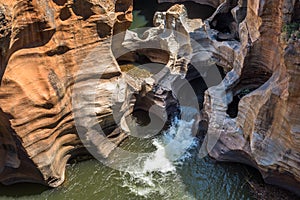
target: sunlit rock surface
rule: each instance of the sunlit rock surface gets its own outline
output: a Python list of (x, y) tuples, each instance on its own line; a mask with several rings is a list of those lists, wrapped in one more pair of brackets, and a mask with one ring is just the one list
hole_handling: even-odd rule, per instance
[[(299, 129), (300, 119), (298, 78), (299, 74), (299, 39), (287, 42), (282, 40), (282, 28), (286, 23), (295, 22), (297, 14), (299, 8), (294, 7), (295, 1), (282, 0), (276, 1), (253, 1), (249, 0), (236, 2), (236, 7), (232, 4), (230, 10), (221, 7), (217, 10), (231, 13), (238, 28), (238, 39), (230, 38), (231, 41), (222, 41), (223, 39), (218, 38), (218, 34), (211, 38), (213, 45), (219, 49), (215, 56), (221, 62), (217, 63), (226, 70), (232, 68), (219, 86), (210, 88), (206, 91), (204, 110), (208, 117), (209, 125), (207, 134), (211, 137), (205, 142), (210, 155), (220, 161), (230, 161), (246, 163), (255, 167), (260, 171), (265, 181), (293, 191), (299, 194), (300, 184), (300, 156)], [(240, 9), (243, 18), (238, 18), (236, 14)], [(214, 138), (219, 138), (215, 146)], [(229, 29), (228, 36), (231, 35), (231, 29)], [(235, 1), (228, 1), (230, 5)], [(247, 10), (243, 8), (246, 4)], [(213, 22), (213, 17), (209, 20)]]
[[(115, 88), (118, 82), (118, 78), (121, 74), (119, 67), (111, 52), (111, 40), (113, 33), (125, 30), (129, 27), (131, 19), (132, 1), (98, 1), (86, 0), (78, 1), (56, 0), (47, 1), (43, 0), (31, 1), (21, 0), (17, 1), (0, 1), (1, 22), (0, 27), (1, 33), (1, 61), (0, 74), (3, 75), (0, 90), (1, 123), (0, 142), (0, 181), (5, 184), (20, 182), (36, 182), (55, 187), (61, 184), (64, 180), (65, 166), (71, 155), (75, 156), (84, 149), (76, 132), (72, 110), (71, 94), (76, 76), (82, 65), (89, 67), (92, 72), (95, 67), (107, 68), (98, 81), (103, 87), (97, 87), (95, 104), (98, 119), (104, 131), (111, 132), (116, 126), (111, 116), (110, 87)], [(85, 90), (88, 79), (78, 79), (77, 85), (81, 90)], [(97, 47), (98, 52), (97, 57), (86, 59)], [(123, 136), (114, 136), (113, 141), (119, 143)], [(98, 59), (102, 59), (101, 66), (95, 64)]]
[[(220, 161), (231, 161), (245, 163), (258, 169), (266, 182), (288, 189), (299, 194), (300, 184), (299, 96), (300, 52), (299, 38), (294, 34), (288, 35), (282, 31), (284, 26), (293, 23), (299, 23), (299, 1), (291, 0), (267, 0), (263, 1), (247, 0), (194, 0), (194, 2), (215, 7), (216, 11), (210, 18), (204, 21), (194, 18), (189, 20), (184, 6), (174, 5), (168, 11), (156, 13), (153, 27), (142, 37), (131, 31), (123, 32), (130, 26), (132, 5), (131, 1), (95, 1), (89, 0), (72, 2), (60, 0), (40, 1), (0, 1), (0, 34), (1, 50), (0, 123), (0, 182), (7, 184), (27, 181), (41, 183), (55, 187), (63, 183), (65, 166), (71, 156), (75, 156), (84, 149), (75, 128), (71, 97), (73, 90), (89, 92), (91, 85), (97, 85), (95, 95), (82, 97), (93, 103), (98, 121), (110, 140), (117, 144), (125, 137), (124, 132), (129, 131), (124, 119), (136, 109), (146, 110), (153, 105), (157, 105), (155, 112), (168, 114), (170, 104), (175, 108), (178, 103), (175, 91), (183, 85), (177, 84), (176, 78), (196, 79), (201, 75), (208, 86), (203, 107), (195, 121), (208, 124), (206, 136), (201, 153), (206, 153)], [(149, 78), (155, 71), (138, 69), (132, 64), (141, 60), (141, 54), (157, 66), (167, 66), (153, 78)], [(120, 108), (120, 121), (116, 122), (112, 115), (112, 108), (116, 103)], [(99, 152), (107, 155), (111, 151), (104, 146), (99, 146)], [(79, 103), (74, 106), (79, 110), (84, 110), (89, 104)], [(91, 130), (81, 128), (92, 141)], [(118, 98), (112, 99), (114, 88), (118, 88)], [(97, 78), (92, 72), (100, 70), (105, 69)], [(183, 37), (175, 38), (172, 35), (176, 30)], [(159, 90), (153, 90), (156, 83), (160, 83)], [(185, 2), (181, 1), (161, 0), (160, 2)], [(84, 76), (78, 78), (78, 71), (83, 72)], [(215, 70), (221, 68), (224, 74), (220, 77), (220, 72)], [(112, 41), (113, 34), (119, 35)], [(126, 63), (119, 66), (117, 61)]]

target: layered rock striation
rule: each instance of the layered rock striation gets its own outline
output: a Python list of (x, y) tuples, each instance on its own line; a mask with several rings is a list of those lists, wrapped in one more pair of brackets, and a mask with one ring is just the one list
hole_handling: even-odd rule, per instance
[[(112, 102), (109, 98), (111, 92), (109, 88), (117, 86), (121, 72), (117, 63), (111, 52), (111, 39), (114, 33), (127, 29), (130, 24), (132, 5), (132, 1), (96, 1), (88, 0), (78, 1), (56, 0), (46, 1), (42, 0), (34, 1), (19, 0), (21, 1), (0, 1), (1, 22), (0, 26), (1, 42), (1, 84), (0, 88), (1, 126), (0, 150), (1, 154), (0, 171), (0, 182), (7, 184), (19, 182), (37, 182), (54, 187), (59, 185), (63, 182), (66, 163), (71, 157), (76, 155), (84, 149), (75, 128), (74, 115), (72, 111), (72, 91), (76, 80), (78, 89), (85, 90), (88, 79), (93, 80), (94, 73), (86, 73), (86, 77), (78, 76), (78, 71), (87, 66), (91, 72), (96, 67), (105, 69), (101, 77), (95, 80), (103, 87), (97, 88), (96, 97), (92, 102), (96, 108), (95, 112), (105, 132), (109, 134), (116, 126), (112, 118), (112, 112), (110, 106)], [(123, 139), (124, 135), (114, 135), (113, 140), (117, 143)], [(95, 57), (87, 56), (96, 50), (98, 51)], [(96, 61), (102, 59), (102, 63)]]
[[(130, 31), (124, 32), (129, 26), (131, 20), (132, 2), (127, 0), (109, 1), (65, 1), (61, 0), (45, 1), (21, 1), (0, 1), (0, 41), (1, 45), (0, 64), (1, 85), (0, 90), (0, 182), (7, 184), (18, 182), (36, 182), (55, 187), (63, 183), (65, 167), (68, 160), (85, 150), (82, 141), (86, 140), (85, 148), (92, 144), (97, 147), (96, 151), (106, 157), (114, 147), (110, 143), (119, 144), (129, 131), (125, 119), (136, 110), (148, 110), (151, 106), (156, 105), (155, 113), (164, 113), (168, 116), (179, 103), (180, 96), (176, 94), (182, 86), (177, 80), (185, 78), (190, 81), (202, 77), (208, 88), (204, 96), (204, 103), (199, 100), (201, 111), (195, 118), (201, 129), (201, 134), (207, 133), (200, 153), (208, 154), (219, 161), (230, 161), (248, 164), (258, 169), (266, 182), (288, 189), (298, 194), (300, 187), (299, 92), (299, 54), (300, 45), (296, 30), (290, 29), (299, 22), (299, 0), (267, 0), (263, 1), (245, 0), (194, 0), (195, 3), (204, 4), (216, 8), (215, 13), (205, 21), (194, 18), (189, 20), (185, 7), (181, 5), (174, 5), (168, 11), (156, 13), (154, 21), (155, 27), (146, 31), (142, 36)], [(151, 74), (142, 70), (127, 70), (133, 66), (121, 66), (117, 63), (138, 62), (141, 54), (150, 62), (161, 66), (154, 77), (150, 78)], [(96, 124), (100, 124), (104, 135), (97, 137)], [(119, 111), (117, 119), (113, 112), (115, 108)], [(162, 0), (161, 3), (174, 1)], [(80, 124), (77, 119), (84, 119)], [(155, 68), (150, 73), (156, 73)]]
[[(300, 182), (299, 133), (299, 110), (297, 79), (299, 72), (299, 17), (299, 1), (292, 0), (268, 1), (236, 0), (216, 1), (194, 1), (216, 7), (216, 11), (209, 19), (205, 20), (203, 26), (190, 32), (191, 38), (203, 46), (207, 52), (212, 53), (211, 57), (217, 66), (222, 68), (226, 75), (221, 83), (216, 86), (208, 85), (208, 89), (205, 93), (205, 99), (200, 121), (206, 121), (208, 125), (206, 137), (202, 147), (201, 155), (208, 154), (219, 161), (239, 162), (250, 165), (258, 169), (267, 183), (274, 184), (299, 194)], [(195, 66), (199, 66), (198, 71), (204, 70), (203, 64), (198, 65), (198, 60), (202, 55), (198, 49), (193, 49), (193, 56), (190, 63)], [(206, 79), (206, 83), (215, 78), (211, 76)], [(166, 0), (160, 2), (175, 2)]]
[[(220, 41), (220, 33), (217, 34), (217, 41), (212, 38), (212, 42), (220, 47), (215, 56), (220, 60), (218, 64), (224, 68), (231, 69), (219, 86), (210, 88), (206, 91), (204, 108), (209, 124), (207, 135), (213, 138), (219, 138), (214, 142), (205, 141), (210, 155), (220, 161), (231, 161), (245, 163), (258, 169), (266, 182), (288, 189), (299, 194), (300, 183), (299, 130), (299, 105), (297, 79), (299, 72), (299, 39), (287, 42), (282, 39), (282, 28), (296, 19), (297, 7), (298, 1), (252, 1), (247, 1), (227, 1), (219, 7), (219, 11), (231, 4), (229, 8), (223, 10), (231, 14), (237, 27), (238, 38), (231, 37), (231, 41)], [(230, 27), (227, 36), (233, 35)], [(239, 19), (238, 11), (244, 16)], [(248, 9), (241, 9), (244, 5)], [(209, 21), (213, 22), (214, 16)], [(235, 2), (236, 6), (231, 7)], [(226, 50), (221, 50), (226, 47)]]

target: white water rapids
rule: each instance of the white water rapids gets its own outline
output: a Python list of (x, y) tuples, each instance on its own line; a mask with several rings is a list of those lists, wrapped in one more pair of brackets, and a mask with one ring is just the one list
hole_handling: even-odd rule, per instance
[[(148, 157), (144, 161), (142, 165), (137, 164), (132, 170), (128, 170), (127, 174), (124, 175), (130, 175), (130, 178), (124, 178), (123, 187), (128, 187), (130, 191), (136, 195), (145, 197), (150, 194), (159, 192), (162, 195), (168, 195), (168, 187), (164, 187), (164, 182), (170, 179), (170, 176), (175, 179), (180, 179), (176, 172), (176, 166), (181, 165), (184, 161), (190, 157), (189, 149), (196, 147), (198, 143), (196, 138), (192, 134), (192, 128), (195, 120), (190, 117), (190, 122), (182, 119), (176, 119), (168, 130), (164, 132), (160, 138), (152, 139), (152, 143), (157, 149)], [(185, 109), (185, 112), (191, 116), (195, 115), (195, 111), (191, 109)], [(184, 191), (184, 186), (179, 185), (173, 187), (178, 187), (178, 191), (180, 190)], [(186, 199), (192, 199), (191, 197)]]

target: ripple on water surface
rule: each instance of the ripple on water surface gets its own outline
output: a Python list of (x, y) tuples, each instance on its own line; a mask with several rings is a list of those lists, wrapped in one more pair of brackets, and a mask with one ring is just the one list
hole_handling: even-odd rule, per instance
[[(247, 171), (242, 165), (237, 165), (217, 164), (208, 157), (200, 159), (197, 155), (199, 147), (198, 140), (190, 135), (192, 125), (192, 121), (188, 122), (179, 120), (159, 138), (142, 140), (137, 138), (131, 138), (123, 144), (122, 148), (137, 151), (144, 148), (153, 152), (140, 161), (142, 162), (133, 167), (127, 172), (121, 172), (105, 166), (95, 160), (91, 160), (67, 166), (66, 181), (61, 187), (45, 191), (40, 194), (34, 195), (23, 194), (20, 187), (8, 187), (12, 189), (13, 193), (3, 192), (2, 193), (10, 196), (21, 196), (17, 199), (56, 199), (110, 199), (114, 200), (123, 199), (137, 200), (146, 199), (176, 199), (180, 200), (185, 199), (206, 199), (220, 200), (229, 199), (251, 199), (248, 186), (246, 182)], [(32, 186), (31, 190), (39, 192), (40, 188)], [(4, 189), (0, 186), (0, 191)], [(11, 200), (16, 198), (10, 197)]]

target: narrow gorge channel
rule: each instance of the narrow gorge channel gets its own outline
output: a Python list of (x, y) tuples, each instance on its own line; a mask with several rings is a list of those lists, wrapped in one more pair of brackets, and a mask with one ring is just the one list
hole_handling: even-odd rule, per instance
[[(0, 155), (0, 199), (41, 200), (63, 199), (160, 200), (211, 200), (298, 199), (300, 194), (300, 163), (298, 105), (297, 74), (299, 77), (300, 49), (298, 35), (300, 30), (289, 30), (284, 24), (299, 24), (300, 3), (296, 0), (261, 1), (247, 0), (133, 0), (101, 1), (87, 0), (15, 1), (4, 2), (0, 0), (0, 38), (1, 46), (0, 130)], [(291, 109), (296, 107), (294, 115)], [(30, 20), (24, 21), (27, 16)], [(10, 29), (4, 30), (7, 25)]]

